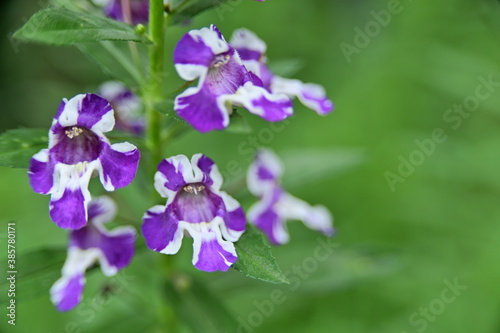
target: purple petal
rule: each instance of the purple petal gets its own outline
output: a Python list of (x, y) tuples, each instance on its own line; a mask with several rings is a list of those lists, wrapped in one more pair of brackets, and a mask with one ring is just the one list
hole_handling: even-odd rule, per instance
[(324, 88), (319, 85), (311, 83), (304, 83), (299, 80), (291, 79), (287, 79), (275, 76), (272, 80), (271, 89), (274, 93), (282, 93), (291, 96), (297, 96), (304, 105), (321, 115), (325, 115), (329, 113), (333, 110), (333, 104), (326, 96)]
[(216, 229), (209, 229), (197, 235), (190, 235), (194, 238), (193, 249), (194, 250), (193, 257), (193, 265), (198, 269), (209, 272), (218, 271), (227, 271), (232, 264), (237, 261), (237, 255), (233, 243), (222, 240), (222, 239), (219, 233)]
[(266, 192), (273, 189), (278, 183), (283, 171), (283, 165), (277, 156), (271, 151), (267, 149), (261, 149), (256, 154), (255, 160), (250, 166), (247, 173), (247, 184), (251, 193), (257, 196), (262, 196)]
[(101, 243), (99, 247), (102, 251), (106, 259), (108, 265), (113, 268), (121, 269), (128, 265), (134, 256), (135, 232), (134, 230), (129, 228), (117, 229), (119, 228), (113, 230), (113, 232), (108, 235), (103, 236)]
[[(81, 100), (81, 104), (79, 106), (78, 124), (85, 127), (89, 129), (93, 128), (97, 123), (98, 129), (102, 132), (106, 132), (112, 129), (114, 125), (113, 110), (111, 106), (108, 101), (97, 95), (93, 94), (85, 94), (84, 98)], [(112, 124), (109, 118), (112, 117)]]
[(50, 203), (50, 214), (51, 218), (60, 228), (69, 229), (79, 229), (87, 224), (87, 211), (86, 206), (90, 198), (90, 194), (87, 189), (80, 188), (80, 187), (73, 189), (67, 187), (65, 188), (62, 196), (56, 200), (52, 199)]
[(146, 245), (152, 250), (169, 254), (173, 254), (177, 252), (181, 246), (183, 235), (183, 230), (179, 226), (179, 221), (173, 217), (170, 207), (167, 209), (163, 206), (155, 206), (146, 212), (143, 218), (144, 222), (141, 229), (144, 237), (146, 241)]
[(75, 306), (79, 304), (82, 298), (83, 290), (85, 283), (85, 278), (83, 274), (77, 274), (70, 277), (63, 277), (57, 281), (51, 289), (51, 297), (52, 301), (56, 306), (59, 311), (68, 311), (75, 307)]
[(218, 102), (216, 96), (212, 95), (204, 86), (200, 89), (196, 88), (189, 88), (181, 94), (176, 97), (175, 102), (174, 109), (180, 117), (186, 121), (197, 130), (203, 133), (215, 130), (221, 130), (225, 128), (229, 125), (229, 120), (228, 111), (225, 105)]
[(54, 166), (49, 160), (49, 153), (48, 149), (44, 149), (35, 155), (34, 155), (30, 162), (29, 172), (30, 184), (34, 191), (41, 194), (48, 194), (51, 190), (54, 184)]
[(126, 142), (110, 145), (103, 145), (103, 149), (99, 158), (102, 166), (102, 171), (100, 175), (101, 182), (106, 190), (111, 191), (115, 189), (124, 187), (130, 184), (135, 177), (140, 157), (140, 151), (130, 143)]
[(266, 52), (267, 48), (266, 44), (254, 33), (249, 30), (245, 29), (239, 29), (234, 31), (232, 36), (230, 40), (230, 45), (234, 47), (238, 52), (243, 60), (261, 60), (262, 55)]
[[(205, 155), (201, 154), (195, 154), (192, 158), (192, 165), (196, 166), (202, 171), (203, 177), (201, 182), (205, 185), (210, 186), (212, 190), (215, 189), (219, 189), (222, 184), (222, 176), (219, 171), (216, 164), (210, 158)], [(196, 170), (195, 168), (192, 169)]]
[(244, 212), (239, 202), (225, 192), (220, 192), (219, 194), (223, 201), (227, 212), (224, 218), (224, 223), (221, 224), (221, 228), (222, 234), (226, 240), (233, 241), (237, 241), (246, 228), (246, 217)]
[(168, 197), (169, 193), (164, 190), (166, 189), (172, 191), (174, 194), (189, 182), (192, 182), (193, 174), (191, 163), (185, 155), (177, 155), (161, 161), (158, 166), (158, 171), (155, 175), (155, 189), (164, 197)]

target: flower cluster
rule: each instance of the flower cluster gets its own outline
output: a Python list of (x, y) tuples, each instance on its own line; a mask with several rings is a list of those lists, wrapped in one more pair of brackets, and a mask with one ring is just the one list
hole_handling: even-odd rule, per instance
[[(109, 231), (103, 224), (114, 219), (117, 209), (113, 200), (107, 196), (93, 197), (88, 188), (92, 177), (98, 177), (105, 190), (112, 191), (129, 185), (135, 179), (141, 152), (129, 142), (111, 144), (105, 134), (116, 128), (132, 135), (139, 141), (146, 133), (142, 97), (146, 106), (152, 106), (147, 93), (137, 96), (119, 81), (109, 81), (99, 86), (97, 94), (81, 94), (61, 102), (49, 131), (49, 145), (31, 158), (29, 169), (30, 184), (35, 192), (50, 195), (49, 214), (58, 227), (69, 230), (69, 242), (67, 259), (62, 269), (62, 276), (51, 288), (51, 300), (60, 311), (71, 310), (81, 301), (85, 282), (85, 272), (98, 262), (104, 275), (112, 276), (130, 263), (134, 254), (136, 232), (133, 226), (121, 226)], [(165, 254), (177, 254), (185, 236), (192, 238), (193, 253), (192, 263), (197, 269), (209, 272), (228, 270), (238, 259), (235, 244), (246, 230), (247, 219), (261, 229), (275, 245), (286, 243), (290, 239), (284, 222), (294, 219), (301, 220), (310, 228), (329, 236), (333, 234), (332, 217), (324, 206), (312, 206), (284, 191), (280, 183), (283, 167), (277, 156), (268, 150), (259, 150), (247, 173), (247, 187), (260, 200), (249, 209), (247, 216), (238, 201), (221, 189), (223, 179), (214, 161), (203, 154), (195, 154), (189, 159), (183, 154), (164, 159), (158, 164), (154, 179), (154, 188), (166, 201), (165, 205), (155, 205), (144, 213), (141, 229), (148, 249)], [(198, 82), (176, 96), (173, 108), (178, 115), (201, 133), (228, 128), (234, 108), (241, 107), (270, 122), (282, 121), (293, 114), (292, 98), (296, 97), (305, 105), (323, 116), (332, 111), (333, 105), (320, 85), (275, 76), (266, 65), (266, 44), (253, 33), (244, 29), (236, 30), (228, 44), (216, 26), (211, 27), (188, 31), (180, 40), (173, 53), (175, 68), (181, 79)], [(136, 24), (148, 21), (148, 1), (121, 1), (109, 0), (102, 4), (108, 17)]]

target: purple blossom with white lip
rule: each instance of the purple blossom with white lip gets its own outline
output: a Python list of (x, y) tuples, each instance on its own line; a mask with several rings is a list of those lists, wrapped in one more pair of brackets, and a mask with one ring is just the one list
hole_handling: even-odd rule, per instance
[(291, 97), (296, 97), (306, 106), (321, 115), (325, 115), (331, 112), (334, 107), (333, 103), (326, 97), (325, 89), (320, 85), (312, 83), (304, 83), (300, 80), (283, 78), (275, 75), (269, 70), (266, 64), (267, 59), (265, 55), (267, 48), (266, 44), (252, 32), (246, 29), (237, 29), (233, 34), (230, 43), (238, 52), (246, 68), (256, 74), (262, 81), (266, 89), (275, 94), (285, 94)]
[(261, 199), (250, 208), (247, 215), (249, 220), (267, 235), (272, 244), (277, 245), (284, 244), (289, 241), (289, 235), (285, 223), (289, 220), (301, 220), (310, 229), (319, 231), (328, 236), (332, 236), (334, 231), (332, 224), (332, 217), (329, 211), (323, 205), (311, 206), (306, 202), (291, 195), (283, 190), (280, 184), (280, 178), (283, 172), (283, 167), (281, 162), (275, 154), (268, 150), (261, 150), (257, 152), (254, 162), (250, 165), (247, 175), (247, 184), (251, 193)]
[(143, 134), (145, 126), (145, 121), (141, 111), (142, 106), (139, 97), (130, 90), (120, 81), (107, 81), (99, 86), (97, 94), (107, 100), (112, 106), (114, 110), (116, 124), (115, 128), (127, 131), (137, 135)]
[(225, 129), (229, 124), (229, 116), (232, 111), (232, 106), (242, 106), (252, 113), (258, 115), (268, 121), (281, 121), (293, 113), (291, 101), (285, 94), (273, 94), (263, 88), (263, 82), (253, 73), (248, 71), (243, 64), (237, 52), (225, 40), (221, 33), (215, 26), (211, 24), (210, 28), (203, 28), (199, 30), (192, 30), (183, 36), (174, 50), (174, 59), (175, 67), (180, 77), (188, 81), (199, 79), (197, 87), (190, 87), (176, 97), (174, 108), (178, 115), (189, 123), (197, 130), (201, 132)]
[(134, 228), (129, 226), (119, 227), (108, 231), (103, 224), (112, 220), (116, 213), (116, 205), (109, 197), (103, 196), (92, 200), (89, 204), (88, 210), (89, 218), (89, 224), (81, 229), (71, 231), (67, 258), (62, 270), (62, 277), (54, 283), (50, 291), (52, 301), (59, 311), (67, 311), (79, 304), (82, 298), (85, 281), (85, 271), (99, 261), (103, 275), (112, 276), (129, 264), (134, 254), (134, 246), (136, 233)]
[(59, 107), (49, 132), (49, 147), (34, 155), (30, 162), (29, 172), (30, 184), (35, 192), (43, 194), (51, 194), (50, 209), (50, 215), (53, 221), (61, 228), (78, 229), (86, 225), (88, 218), (87, 205), (91, 198), (88, 188), (89, 181), (93, 174), (99, 174), (100, 180), (106, 190), (111, 191), (126, 186), (131, 183), (135, 176), (140, 156), (138, 149), (133, 145), (127, 142), (114, 144), (110, 144), (104, 133), (112, 130), (115, 122), (112, 106), (105, 99), (93, 94), (80, 94), (69, 100), (63, 99)]
[(155, 175), (155, 188), (162, 197), (167, 198), (166, 206), (156, 205), (145, 213), (142, 231), (148, 247), (152, 250), (166, 254), (176, 254), (180, 248), (184, 234), (189, 234), (193, 239), (193, 257), (192, 262), (195, 267), (204, 271), (226, 271), (238, 259), (233, 242), (237, 241), (245, 230), (246, 219), (243, 209), (237, 201), (226, 193), (220, 190), (222, 183), (222, 177), (215, 163), (209, 158), (202, 154), (194, 154), (190, 161), (185, 155), (179, 155), (163, 160), (158, 167), (158, 171)]

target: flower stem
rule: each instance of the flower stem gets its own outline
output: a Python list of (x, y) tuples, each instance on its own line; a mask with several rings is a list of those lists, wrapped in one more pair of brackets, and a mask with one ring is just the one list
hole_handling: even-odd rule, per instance
[(160, 113), (156, 109), (156, 104), (162, 99), (164, 70), (164, 11), (163, 0), (149, 0), (149, 35), (152, 42), (149, 51), (149, 75), (144, 94), (145, 95), (147, 127), (146, 132), (146, 144), (151, 153), (151, 162), (153, 173), (162, 156), (161, 121)]

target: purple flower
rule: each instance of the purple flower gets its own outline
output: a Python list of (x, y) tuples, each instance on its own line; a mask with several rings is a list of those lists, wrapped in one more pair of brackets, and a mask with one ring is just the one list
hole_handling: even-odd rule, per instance
[(265, 233), (273, 244), (278, 245), (287, 243), (289, 240), (289, 235), (285, 225), (287, 220), (300, 220), (311, 229), (319, 231), (328, 236), (332, 236), (334, 231), (332, 224), (332, 217), (329, 211), (323, 206), (311, 206), (306, 202), (291, 195), (283, 190), (280, 184), (279, 180), (283, 172), (283, 167), (281, 162), (275, 154), (268, 150), (260, 150), (257, 154), (255, 159), (249, 168), (247, 175), (247, 184), (251, 193), (261, 199), (248, 210), (248, 219)]
[(189, 81), (198, 79), (198, 86), (188, 88), (176, 98), (174, 108), (178, 115), (192, 125), (197, 131), (204, 132), (226, 128), (229, 123), (229, 116), (232, 111), (232, 106), (243, 106), (249, 111), (269, 121), (281, 121), (293, 113), (291, 101), (285, 94), (272, 94), (263, 87), (263, 83), (255, 74), (248, 71), (243, 64), (237, 52), (227, 43), (218, 29), (213, 25), (209, 28), (204, 28), (200, 30), (192, 30), (183, 36), (174, 50), (174, 61), (177, 72), (183, 79)]
[(110, 191), (126, 186), (131, 183), (136, 173), (140, 156), (138, 149), (128, 142), (120, 143), (111, 145), (103, 133), (107, 132), (113, 129), (115, 122), (112, 106), (104, 99), (94, 94), (80, 94), (69, 100), (63, 99), (59, 107), (49, 132), (49, 147), (40, 151), (31, 160), (29, 170), (30, 184), (35, 192), (43, 194), (51, 194), (50, 209), (50, 215), (53, 221), (61, 228), (78, 229), (86, 225), (88, 218), (87, 206), (91, 197), (87, 187), (93, 174), (99, 174), (100, 180), (106, 190)]
[(103, 225), (113, 219), (116, 213), (116, 207), (113, 201), (108, 197), (103, 196), (92, 200), (89, 204), (89, 224), (81, 229), (71, 231), (67, 258), (62, 270), (62, 277), (54, 283), (50, 291), (52, 301), (59, 311), (69, 311), (81, 302), (85, 281), (85, 271), (95, 263), (99, 262), (103, 275), (112, 276), (129, 264), (134, 254), (135, 229), (129, 226), (119, 227), (109, 231)]
[(100, 85), (98, 89), (98, 94), (109, 102), (113, 107), (115, 114), (116, 128), (130, 132), (134, 134), (139, 135), (143, 133), (145, 126), (145, 120), (141, 113), (141, 102), (139, 98), (122, 83), (118, 81), (107, 81)]
[(298, 80), (284, 78), (274, 75), (267, 67), (266, 62), (267, 60), (265, 55), (267, 48), (266, 44), (252, 32), (246, 29), (239, 29), (234, 32), (230, 42), (231, 46), (235, 48), (239, 54), (246, 68), (256, 74), (262, 81), (266, 89), (275, 94), (285, 94), (291, 97), (297, 97), (306, 106), (321, 115), (329, 114), (333, 109), (333, 104), (326, 96), (324, 88), (319, 85), (311, 83), (304, 83)]
[(167, 198), (166, 206), (157, 205), (153, 207), (145, 213), (142, 231), (148, 247), (155, 251), (167, 254), (174, 254), (178, 252), (185, 232), (193, 238), (193, 256), (192, 263), (198, 269), (210, 272), (218, 270), (225, 271), (238, 259), (233, 242), (237, 241), (245, 229), (246, 220), (244, 212), (239, 203), (226, 193), (220, 190), (222, 183), (222, 177), (217, 167), (211, 159), (201, 154), (195, 154), (190, 161), (183, 155), (179, 155), (163, 160), (158, 167), (158, 171), (155, 175), (155, 187), (162, 197)]
[(124, 0), (94, 0), (94, 4), (95, 3), (104, 7), (104, 11), (107, 16), (113, 19), (126, 22), (131, 23), (135, 25), (140, 23), (144, 23), (148, 22), (149, 16), (149, 0), (130, 0), (126, 1), (130, 4), (130, 8), (127, 9), (123, 7)]

